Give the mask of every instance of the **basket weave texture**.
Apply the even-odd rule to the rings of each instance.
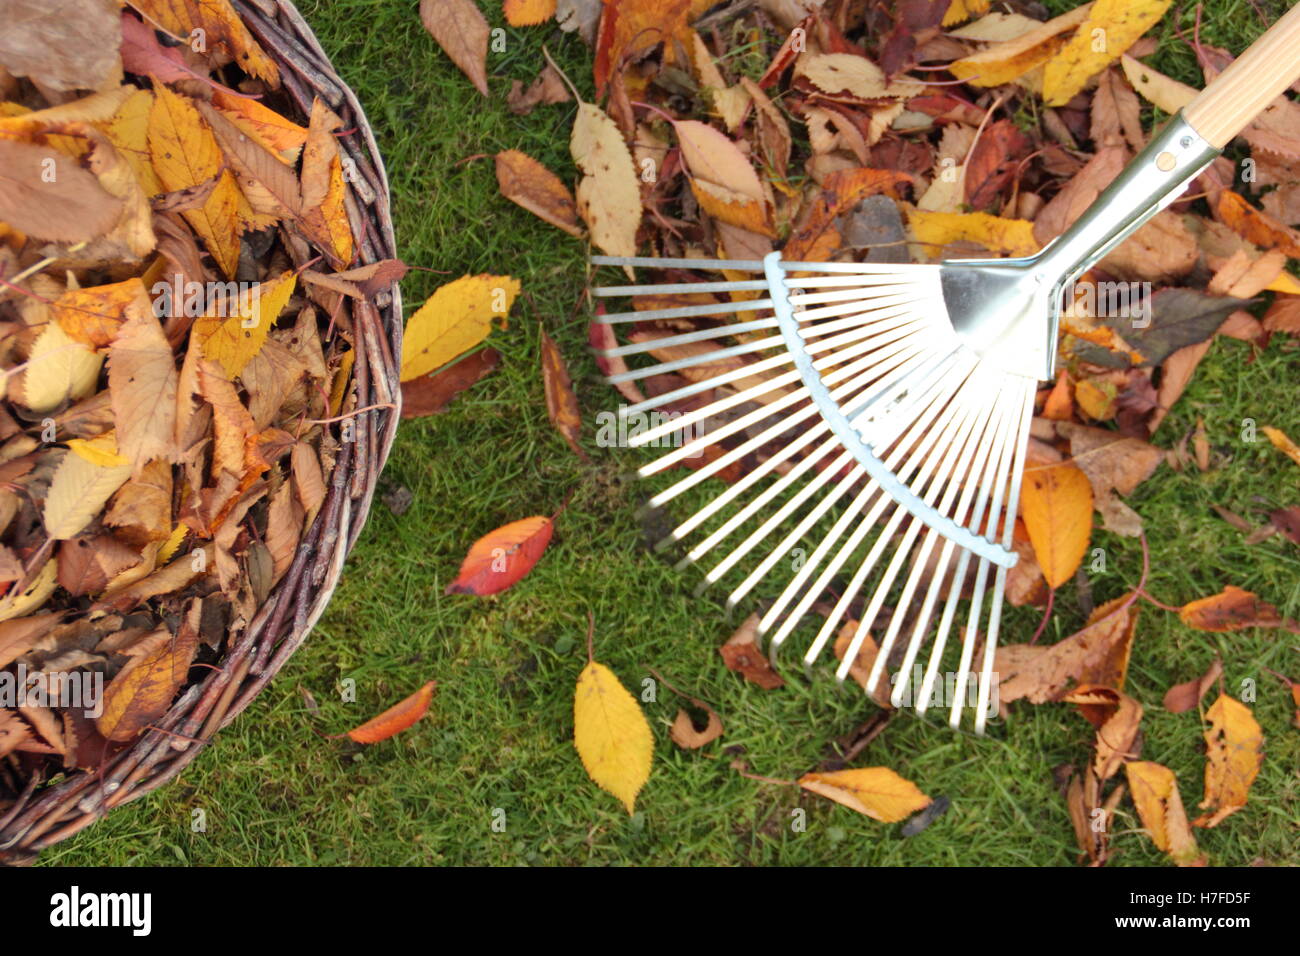
[[[40,851],[86,828],[113,808],[140,797],[174,778],[254,699],[306,638],[338,584],[342,567],[366,520],[380,472],[391,448],[400,414],[399,365],[403,319],[397,284],[366,301],[344,300],[332,335],[347,334],[355,353],[352,400],[342,410],[372,409],[351,415],[351,441],[343,440],[342,421],[330,425],[341,444],[322,507],[301,542],[293,563],[246,628],[228,633],[220,661],[202,679],[187,686],[160,720],[94,771],[80,770],[46,786],[34,775],[12,806],[0,809],[0,865],[31,863]],[[396,257],[386,174],[370,126],[354,94],[338,76],[308,25],[289,0],[233,0],[233,6],[280,70],[284,93],[305,120],[317,96],[339,116],[347,133],[337,139],[343,156],[350,158],[357,175],[348,177],[346,205],[355,241],[357,266]]]

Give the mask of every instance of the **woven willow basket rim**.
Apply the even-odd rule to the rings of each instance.
[[[364,524],[399,421],[401,396],[397,363],[401,355],[402,310],[396,283],[370,301],[352,303],[355,408],[390,405],[353,416],[355,440],[342,442],[320,511],[300,542],[293,563],[243,630],[229,634],[217,665],[202,680],[185,688],[161,719],[95,770],[73,770],[63,779],[41,788],[41,774],[35,774],[12,806],[0,810],[0,864],[30,864],[41,851],[103,818],[109,810],[142,796],[176,777],[260,692],[307,637],[336,588],[344,562]],[[346,206],[354,237],[357,266],[397,257],[386,173],[369,122],[351,89],[340,79],[310,28],[289,0],[231,0],[245,24],[280,68],[283,91],[305,119],[317,95],[341,118],[347,135],[338,136],[339,147],[357,174],[346,178]]]

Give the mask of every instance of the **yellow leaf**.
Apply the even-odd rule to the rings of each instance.
[[[269,330],[285,307],[296,285],[296,273],[287,271],[273,279],[257,284],[251,295],[225,299],[227,316],[202,316],[195,321],[192,334],[199,343],[204,356],[221,364],[228,377],[238,376],[250,360],[259,353],[265,343]]]
[[[948,70],[956,77],[973,85],[988,87],[1011,83],[1049,59],[1065,42],[1062,35],[1087,19],[1091,4],[1079,7],[1011,40],[994,44],[987,49],[951,63]]]
[[[489,334],[492,318],[506,316],[520,290],[519,281],[508,276],[481,274],[476,276],[464,276],[439,288],[407,322],[402,351],[400,380],[408,381],[435,370],[479,343]]]
[[[313,102],[308,138],[304,150],[301,176],[303,209],[302,224],[309,237],[322,249],[338,268],[345,268],[351,261],[354,249],[352,232],[345,205],[345,186],[339,149],[333,130],[341,128],[343,122],[318,99]]]
[[[25,590],[18,594],[11,593],[0,599],[0,621],[5,621],[22,616],[42,606],[52,593],[57,582],[57,558],[49,558]]]
[[[709,215],[731,225],[774,238],[776,234],[770,222],[771,217],[769,208],[765,201],[756,200],[726,187],[700,179],[694,179],[689,183],[701,208]]]
[[[1150,102],[1171,115],[1182,109],[1198,94],[1198,90],[1164,75],[1129,56],[1125,55],[1120,58],[1122,68],[1133,89]]]
[[[835,801],[860,813],[885,823],[898,822],[929,805],[932,800],[913,783],[887,767],[868,767],[825,773],[809,773],[799,779],[799,785],[805,789]]]
[[[890,81],[881,69],[866,57],[847,53],[818,54],[804,53],[798,58],[795,72],[826,93],[846,93],[864,100],[887,98],[903,99],[918,95],[924,88],[924,84],[910,77],[902,76]]]
[[[146,196],[150,198],[164,191],[151,162],[148,146],[149,120],[154,98],[151,90],[135,89],[118,108],[110,120],[98,125],[134,172]]]
[[[179,381],[172,350],[153,311],[146,308],[127,307],[127,319],[109,349],[109,391],[115,419],[118,448],[138,471],[154,458],[171,460],[174,452],[174,430]]]
[[[1199,852],[1187,819],[1174,774],[1167,767],[1150,761],[1130,761],[1124,765],[1133,800],[1144,827],[1155,845],[1181,865],[1187,865],[1199,860]]]
[[[1065,46],[1046,63],[1043,82],[1043,98],[1048,105],[1061,106],[1082,90],[1090,78],[1120,57],[1139,38],[1164,15],[1173,0],[1096,0],[1088,18]]]
[[[992,0],[952,0],[942,21],[943,27],[949,27],[985,13],[989,10]]]
[[[1249,790],[1263,761],[1263,737],[1261,728],[1246,705],[1225,694],[1221,695],[1205,714],[1211,728],[1203,732],[1207,747],[1204,798],[1199,807],[1212,810],[1193,821],[1196,826],[1211,828],[1247,804]]]
[[[80,289],[70,289],[61,294],[51,307],[53,317],[70,337],[87,346],[101,349],[109,346],[120,330],[128,306],[152,310],[145,287],[139,278],[132,278],[121,282]]]
[[[1076,571],[1087,548],[1092,522],[1093,496],[1091,486],[1085,474],[1072,463],[1065,463],[1030,468],[1025,472],[1022,499],[1023,518],[1038,562],[1050,587],[1055,588],[1069,579]]]
[[[578,212],[589,227],[592,242],[604,253],[615,256],[633,256],[636,251],[636,234],[641,220],[641,200],[639,183],[630,153],[617,126],[611,118],[592,104],[580,103],[571,136],[570,147],[572,156],[583,176],[576,189]]]
[[[179,523],[174,528],[169,536],[162,544],[155,558],[157,564],[165,564],[176,552],[191,529],[183,523]]]
[[[234,278],[240,249],[238,214],[242,195],[232,172],[227,169],[215,137],[188,98],[173,92],[160,82],[155,89],[155,97],[150,113],[148,144],[152,164],[164,189],[169,192],[191,188],[219,176],[217,183],[201,207],[183,211],[182,215],[204,242],[208,250],[227,277]]]
[[[549,20],[555,15],[557,7],[557,0],[504,0],[503,9],[507,22],[513,26],[528,26],[541,24]]]
[[[118,467],[129,464],[129,460],[118,452],[115,431],[110,431],[91,439],[70,439],[65,442],[71,451],[92,464],[106,468]]]
[[[1296,464],[1300,465],[1300,448],[1283,432],[1276,428],[1268,426],[1262,426],[1263,431],[1273,445],[1284,453]]]
[[[984,213],[952,213],[911,210],[909,214],[909,224],[916,240],[929,246],[940,247],[959,240],[978,242],[990,250],[1016,256],[1028,256],[1039,250],[1033,235],[1033,223],[1027,220],[1002,218]]]
[[[574,742],[586,771],[597,785],[617,797],[632,814],[638,794],[650,775],[654,736],[636,700],[620,683],[615,675],[603,665],[591,660],[579,676],[574,696]]]
[[[57,322],[49,322],[34,342],[22,379],[22,401],[33,412],[42,413],[52,410],[68,399],[79,399],[91,393],[96,383],[102,363],[103,357],[87,346],[71,338]]]
[[[43,518],[47,533],[53,540],[66,540],[72,538],[91,523],[111,496],[130,477],[132,469],[129,464],[106,467],[95,463],[76,453],[67,453],[55,471],[44,503]]]

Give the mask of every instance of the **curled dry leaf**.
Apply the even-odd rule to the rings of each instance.
[[[996,649],[994,670],[1000,674],[999,699],[1007,703],[1024,698],[1035,704],[1059,699],[1073,684],[1101,686],[1117,691],[1123,688],[1139,611],[1135,602],[1120,610],[1128,595],[1098,607],[1082,630],[1050,647],[1031,645],[1005,645]]]
[[[1182,713],[1197,707],[1207,691],[1222,675],[1224,671],[1222,660],[1217,657],[1203,676],[1172,687],[1167,691],[1163,699],[1163,707],[1172,713]]]
[[[929,805],[932,800],[913,783],[887,767],[868,767],[825,773],[808,773],[797,781],[802,788],[837,802],[857,812],[882,822],[892,823],[901,821]]]
[[[558,347],[545,330],[541,330],[541,359],[547,411],[551,422],[577,456],[584,461],[589,461],[588,455],[579,443],[581,428],[581,413],[568,371]]]
[[[697,728],[690,712],[684,708],[679,708],[673,723],[670,728],[670,737],[676,744],[684,749],[697,749],[721,737],[724,731],[723,725],[718,715],[701,701],[692,698],[692,704],[695,709],[706,713],[706,724],[701,730]]]
[[[607,667],[592,659],[579,675],[574,696],[574,743],[587,773],[596,784],[619,799],[631,815],[634,811],[636,798],[650,776],[654,742],[650,727],[636,700]]]
[[[462,564],[456,579],[449,584],[445,594],[462,593],[480,595],[494,594],[508,589],[529,573],[544,552],[550,541],[554,526],[551,517],[535,516],[507,524],[484,536],[473,544]]]
[[[358,744],[371,744],[385,740],[408,728],[424,717],[428,710],[436,687],[436,681],[430,680],[409,696],[372,719],[353,729],[346,732],[346,736]]]
[[[757,647],[756,638],[759,615],[751,614],[719,651],[727,668],[740,674],[747,680],[769,690],[783,687],[785,682],[773,668],[767,656]]]
[[[557,176],[536,160],[517,150],[509,150],[496,154],[495,169],[501,194],[538,217],[578,238],[584,237],[584,231],[578,223],[576,204],[568,189]]]

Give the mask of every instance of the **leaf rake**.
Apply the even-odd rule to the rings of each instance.
[[[982,733],[996,701],[993,665],[1008,570],[1017,562],[1011,540],[1038,381],[1053,379],[1061,298],[1069,284],[1180,195],[1232,137],[1300,75],[1300,7],[1295,7],[1166,125],[1070,228],[1033,257],[947,261],[931,264],[784,261],[776,251],[760,261],[594,256],[593,265],[750,273],[754,278],[595,287],[601,298],[721,293],[734,301],[605,314],[596,320],[611,325],[736,317],[707,328],[606,348],[599,354],[620,359],[656,352],[665,361],[609,375],[612,385],[679,372],[689,383],[619,410],[627,418],[713,392],[714,400],[636,433],[629,446],[654,445],[696,428],[705,431],[639,469],[642,476],[654,475],[723,441],[712,458],[649,500],[656,509],[761,450],[766,457],[674,528],[661,545],[694,539],[681,564],[710,561],[701,589],[745,569],[726,601],[732,609],[784,562],[795,569],[782,591],[762,614],[758,630],[773,658],[816,603],[839,592],[802,658],[810,669],[861,600],[864,605],[835,674],[844,681],[880,617],[878,650],[865,682],[870,693],[902,651],[890,702],[899,707],[910,698],[921,715],[942,679],[949,696],[949,723],[956,729],[973,702],[975,733]],[[951,677],[939,670],[965,597],[959,666]],[[932,627],[934,637],[918,689],[908,682]],[[797,549],[828,521],[829,526],[800,563]]]

